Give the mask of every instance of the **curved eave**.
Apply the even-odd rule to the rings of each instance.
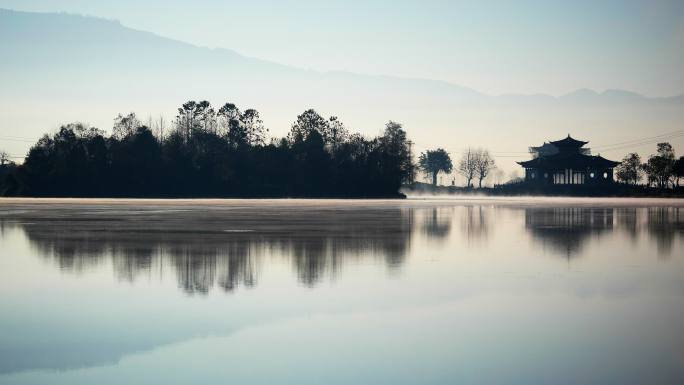
[[[617,166],[619,162],[608,160],[599,156],[578,155],[570,157],[559,155],[554,155],[536,158],[528,161],[515,162],[525,168],[573,168],[573,167],[598,169],[613,168]]]
[[[589,143],[588,141],[583,141],[577,140],[568,135],[569,136],[565,138],[560,140],[549,142],[553,145],[560,147],[581,147]]]
[[[603,163],[608,167],[616,167],[621,163],[619,162],[618,162],[610,160],[604,158],[599,155],[593,157],[595,158],[595,159]]]
[[[562,141],[558,141],[550,142],[550,143],[558,147],[581,147],[589,143],[588,141],[579,141],[575,140],[571,141],[560,140]]]
[[[533,159],[528,161],[520,161],[515,163],[517,163],[523,167],[530,168],[528,167],[533,167],[539,163],[537,160],[538,158],[537,159]]]

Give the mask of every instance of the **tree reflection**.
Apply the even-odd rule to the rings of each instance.
[[[659,256],[671,256],[676,237],[680,235],[684,234],[684,210],[678,207],[649,207],[647,210],[647,230],[649,235],[656,243]]]
[[[422,228],[424,233],[430,238],[436,240],[441,240],[447,238],[451,231],[452,225],[453,207],[439,208],[434,208],[425,210],[424,213]]]
[[[637,208],[633,207],[620,207],[615,210],[616,223],[618,228],[619,228],[628,236],[632,243],[637,243],[638,236],[642,229],[640,221],[639,221]]]
[[[643,208],[631,207],[604,208],[558,207],[556,208],[531,208],[525,209],[525,225],[532,235],[544,245],[569,258],[578,253],[586,242],[594,236],[600,236],[613,231],[618,230],[626,234],[633,243],[637,243],[640,235],[646,233],[656,244],[656,249],[658,256],[671,255],[677,236],[684,234],[684,209],[677,207],[647,207]]]
[[[462,218],[461,227],[464,237],[470,242],[482,240],[486,240],[488,236],[490,227],[488,210],[480,205],[475,206],[468,206],[464,207],[465,213],[460,217]]]
[[[492,226],[496,225],[491,208],[479,205],[444,206],[358,205],[266,205],[218,206],[214,209],[176,206],[172,209],[147,206],[101,209],[85,208],[80,211],[65,206],[63,213],[51,208],[49,213],[36,211],[25,214],[15,214],[0,221],[0,232],[15,227],[23,231],[38,254],[51,259],[62,270],[81,274],[105,263],[112,264],[117,279],[134,282],[140,276],[173,274],[179,288],[188,293],[205,294],[216,288],[229,292],[255,286],[259,281],[261,261],[265,256],[285,259],[302,285],[312,287],[327,279],[334,280],[346,265],[357,263],[362,259],[379,259],[391,273],[403,265],[409,248],[413,228],[430,240],[447,241],[456,220],[467,240],[489,241]],[[671,255],[679,235],[684,234],[684,210],[674,207],[534,207],[524,208],[526,230],[544,247],[567,258],[578,256],[587,240],[618,230],[635,240],[646,235],[656,243],[658,255]],[[522,209],[515,207],[502,209],[516,211]],[[414,217],[420,218],[414,225]]]
[[[375,209],[351,209],[323,211],[309,208],[279,212],[274,208],[267,208],[256,214],[234,210],[228,213],[194,217],[167,215],[138,218],[132,218],[125,214],[89,221],[82,218],[64,218],[21,225],[32,245],[44,256],[55,260],[61,270],[81,273],[110,259],[116,275],[120,280],[134,281],[139,275],[175,273],[179,288],[188,293],[206,294],[216,286],[229,292],[241,287],[252,287],[257,284],[259,259],[267,254],[291,259],[298,281],[307,286],[314,286],[326,277],[334,278],[346,263],[359,258],[382,258],[388,268],[395,269],[403,264],[407,250],[412,227],[413,209],[391,207]]]

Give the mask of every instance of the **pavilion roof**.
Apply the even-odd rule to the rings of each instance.
[[[577,140],[573,138],[568,134],[569,135],[565,138],[560,140],[555,141],[551,141],[550,143],[557,147],[563,148],[567,148],[569,147],[574,148],[578,148],[583,146],[587,144],[588,143],[587,141],[583,141]]]
[[[604,158],[599,155],[595,156],[576,153],[569,154],[561,153],[552,155],[539,157],[528,161],[516,162],[526,168],[549,169],[563,169],[568,168],[575,169],[594,168],[598,169],[607,168],[611,168],[617,166],[620,162],[615,162]]]

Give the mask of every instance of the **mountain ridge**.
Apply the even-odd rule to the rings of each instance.
[[[77,21],[107,26],[131,33],[139,34],[148,38],[152,38],[194,49],[204,50],[222,55],[237,57],[241,59],[290,70],[321,75],[361,77],[367,79],[375,78],[380,79],[413,82],[423,82],[446,87],[452,87],[456,90],[474,95],[490,97],[530,97],[534,98],[549,97],[556,99],[584,97],[599,98],[624,98],[652,100],[684,99],[684,93],[675,95],[659,96],[650,96],[626,89],[607,89],[600,91],[589,88],[580,88],[563,94],[557,95],[542,92],[529,94],[529,93],[510,92],[498,94],[491,94],[480,91],[474,88],[454,83],[446,80],[420,77],[407,77],[383,74],[368,74],[351,71],[337,70],[317,70],[307,69],[266,59],[248,56],[226,47],[211,47],[167,37],[156,33],[127,26],[119,20],[95,16],[63,12],[31,12],[21,11],[4,8],[0,8],[0,18],[15,16],[43,19],[57,17],[72,21]],[[92,38],[92,34],[78,34],[73,36],[80,36],[86,38]],[[6,32],[4,28],[0,30]]]

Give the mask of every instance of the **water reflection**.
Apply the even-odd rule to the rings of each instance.
[[[475,206],[465,206],[465,212],[461,214],[461,226],[462,232],[469,242],[482,241],[486,241],[488,237],[490,230],[491,215],[488,208],[481,205]]]
[[[517,207],[491,207],[480,205],[447,205],[426,207],[410,206],[324,208],[307,206],[294,208],[272,207],[232,207],[228,210],[205,211],[192,209],[120,211],[110,208],[89,209],[62,215],[32,211],[12,213],[0,220],[0,237],[14,226],[21,228],[38,255],[53,260],[64,272],[83,273],[109,261],[119,280],[132,282],[139,276],[175,274],[178,287],[188,293],[206,294],[214,288],[229,292],[241,287],[254,287],[259,281],[260,266],[265,255],[289,258],[299,282],[312,288],[325,279],[335,279],[346,263],[367,259],[379,259],[391,273],[403,265],[413,237],[422,236],[433,245],[453,242],[452,228],[455,221],[460,224],[461,238],[471,247],[487,247],[497,220],[509,213],[515,218],[517,213],[524,212],[524,228],[542,248],[569,259],[581,254],[587,242],[619,230],[634,244],[643,233],[656,243],[658,256],[671,255],[676,238],[684,232],[684,211],[677,207]]]
[[[581,250],[584,243],[592,236],[598,237],[613,230],[613,208],[561,207],[547,208],[531,208],[525,209],[525,226],[536,240],[540,242],[544,248],[553,250],[569,259],[578,254]]]
[[[133,281],[137,276],[174,270],[178,281],[178,286],[188,293],[207,293],[215,286],[229,292],[241,286],[251,287],[257,284],[259,260],[266,254],[291,258],[300,283],[313,287],[327,276],[334,279],[344,262],[360,258],[381,258],[390,270],[398,269],[403,263],[411,239],[413,209],[389,208],[322,212],[303,209],[280,215],[276,212],[261,212],[255,217],[248,212],[232,211],[207,220],[170,215],[146,217],[132,217],[126,214],[88,220],[86,215],[55,220],[28,222],[20,225],[34,248],[44,257],[54,259],[61,270],[80,273],[105,262],[110,258],[117,277],[122,280]]]
[[[652,207],[647,209],[647,224],[648,234],[656,241],[658,256],[668,257],[672,254],[675,237],[684,233],[684,210],[678,207]]]
[[[429,238],[436,241],[442,241],[450,235],[452,224],[454,207],[439,208],[435,207],[435,208],[423,210],[423,220],[422,229],[424,234]]]
[[[540,208],[525,208],[525,227],[540,244],[546,249],[551,250],[569,259],[580,254],[584,245],[593,238],[597,239],[618,230],[624,234],[629,241],[634,244],[638,243],[640,234],[645,231],[651,240],[655,241],[657,255],[663,257],[670,256],[677,236],[684,234],[684,210],[678,207],[648,207],[644,208],[628,207],[609,208],[575,207],[540,207]]]
[[[0,304],[0,374],[40,369],[71,369],[115,363],[122,357],[201,336],[223,336],[279,319],[305,317],[318,313],[352,313],[376,332],[384,310],[419,309],[412,319],[402,312],[388,313],[388,320],[414,320],[417,341],[431,335],[440,343],[448,340],[423,325],[441,319],[446,329],[477,337],[471,326],[499,322],[498,328],[521,338],[514,351],[524,351],[545,324],[555,328],[545,336],[555,336],[556,323],[568,320],[568,326],[581,325],[599,309],[611,309],[605,316],[612,321],[614,306],[585,307],[611,298],[600,293],[617,293],[627,309],[642,309],[659,301],[627,303],[630,292],[673,293],[662,298],[676,298],[684,293],[676,257],[662,264],[655,256],[673,256],[684,232],[684,211],[676,207],[560,207],[407,202],[393,205],[323,203],[303,205],[235,204],[215,207],[96,205],[53,208],[36,205],[13,211],[0,207],[0,239],[5,250],[24,250],[25,261],[7,252],[1,255],[0,283],[6,284]],[[508,317],[490,318],[492,308],[508,312],[514,297],[516,314],[531,314],[529,330],[506,322]],[[168,295],[167,287],[157,291],[157,281],[147,285],[120,285],[109,280],[110,267],[120,282],[139,282],[154,277],[194,296]],[[610,275],[591,263],[613,252],[619,257],[626,255],[648,269],[626,268],[619,259],[609,259]],[[567,258],[582,257],[584,274],[563,275],[565,261],[544,256],[542,249]],[[444,308],[454,305],[459,311],[436,316],[419,308],[431,304]],[[486,309],[475,322],[454,327],[465,316],[479,310]],[[359,335],[338,333],[351,340],[336,346],[363,345]],[[267,273],[270,264],[279,266],[288,282]],[[376,270],[392,273],[408,272],[397,279],[385,280]],[[473,338],[472,346],[492,338],[488,327],[479,338]],[[384,341],[397,342],[410,327],[402,328]],[[587,342],[599,344],[600,334],[574,347],[583,353]],[[560,339],[555,346],[562,352],[571,341]],[[322,288],[320,283],[339,279],[343,283]],[[575,308],[565,306],[575,295],[580,298]],[[434,345],[420,352],[431,360]],[[242,293],[238,289],[258,286],[260,290]],[[582,302],[587,292],[592,293],[592,304]],[[308,328],[300,333],[304,342],[310,337]],[[209,296],[210,291],[237,294]],[[594,239],[614,241],[594,245]],[[95,278],[71,280],[72,275]],[[538,323],[543,316],[554,322]],[[667,302],[667,309],[682,309]],[[66,274],[55,274],[54,265]],[[662,287],[648,286],[662,280]],[[571,323],[576,314],[581,322]],[[351,271],[351,265],[364,267]],[[548,364],[560,362],[550,358]]]

